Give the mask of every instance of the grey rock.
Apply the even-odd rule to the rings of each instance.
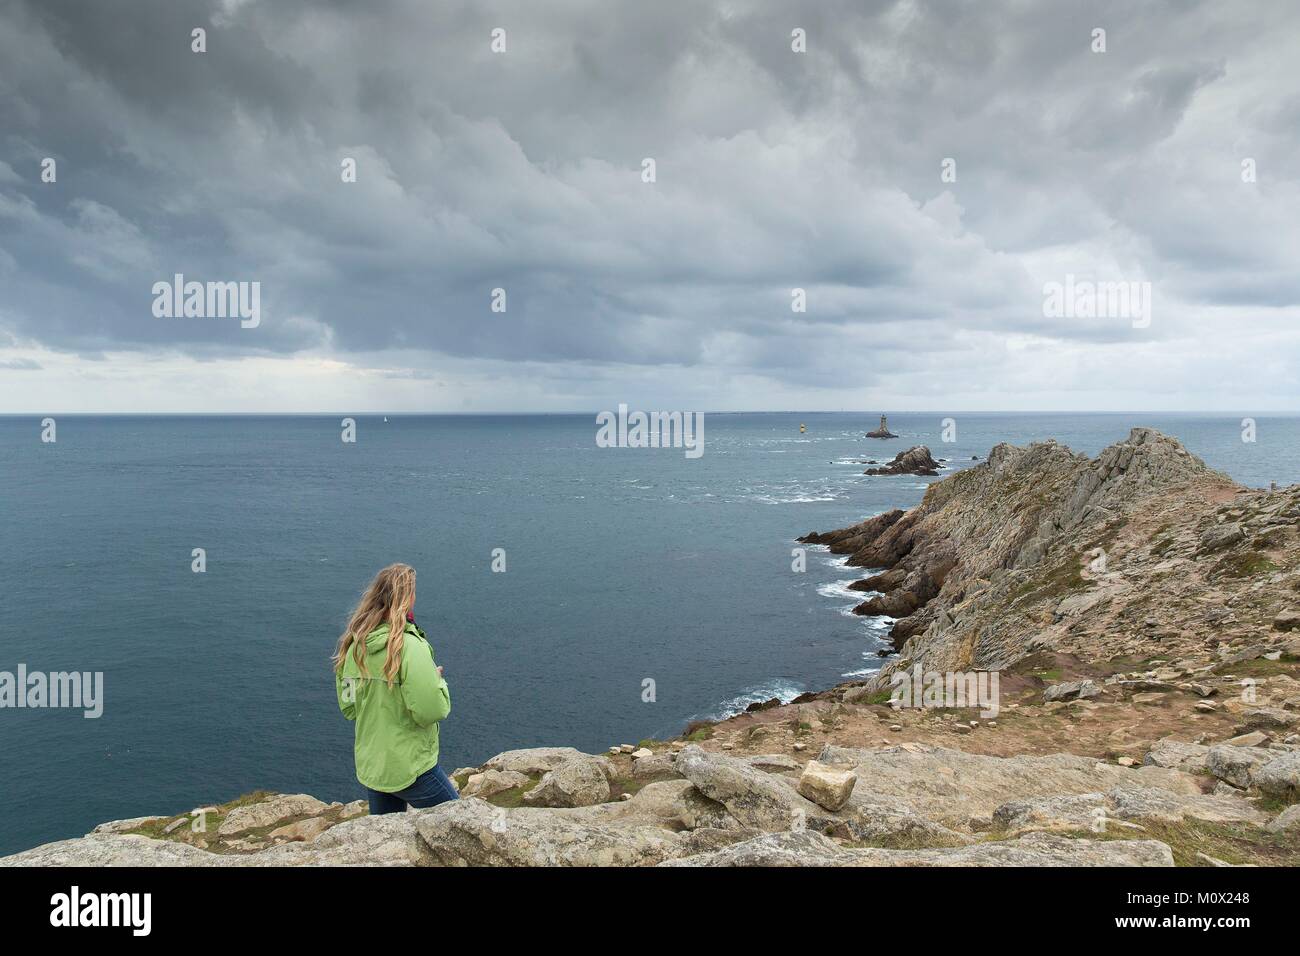
[[[557,809],[552,812],[558,817],[585,823],[604,824],[654,825],[675,831],[703,829],[726,830],[744,829],[723,805],[703,795],[688,780],[677,779],[649,783],[625,800],[572,809]]]
[[[1051,702],[1060,700],[1087,699],[1100,696],[1102,690],[1091,680],[1081,680],[1054,684],[1045,689],[1043,695],[1044,702]]]
[[[1251,787],[1253,770],[1269,759],[1269,753],[1252,747],[1241,747],[1228,744],[1219,744],[1210,748],[1206,756],[1206,769],[1215,777],[1241,789],[1246,789]]]
[[[1283,799],[1294,800],[1300,797],[1300,751],[1292,751],[1273,757],[1253,770],[1252,781],[1263,793]]]
[[[485,799],[491,796],[530,783],[531,777],[515,771],[488,769],[480,773],[471,773],[461,794],[466,797],[473,796]]]
[[[684,749],[678,758],[678,769],[705,796],[724,805],[742,826],[769,832],[808,828],[855,840],[878,839],[902,835],[937,842],[961,841],[967,838],[916,813],[902,801],[874,794],[853,793],[847,803],[838,811],[828,810],[801,795],[791,779],[757,770],[740,759],[707,752],[693,745]]]
[[[1242,715],[1242,731],[1288,729],[1300,723],[1300,714],[1277,708],[1267,707],[1260,707],[1245,711]]]
[[[874,750],[826,746],[818,759],[824,763],[848,763],[855,767],[859,782],[854,801],[862,791],[877,799],[892,798],[929,820],[960,827],[971,817],[990,815],[1007,801],[1108,791],[1117,787],[1151,787],[1185,793],[1200,793],[1195,777],[1179,771],[1156,766],[1128,769],[1089,758],[1065,754],[1038,756],[995,757],[918,744]]]
[[[1226,549],[1244,540],[1245,534],[1240,524],[1233,522],[1226,522],[1210,528],[1200,536],[1200,551],[1204,553],[1210,553]]]
[[[317,814],[327,809],[326,803],[306,794],[278,794],[256,803],[237,807],[231,810],[223,820],[218,830],[218,835],[227,836],[251,829],[272,826],[295,816]]]
[[[1084,830],[1097,828],[1099,822],[1104,822],[1109,809],[1105,796],[1099,792],[1010,801],[998,807],[992,815],[992,825],[996,830],[1056,829]]]
[[[1179,794],[1151,788],[1124,788],[1110,791],[1107,795],[1111,815],[1122,820],[1177,823],[1190,818],[1204,821],[1222,823],[1239,822],[1262,825],[1268,817],[1246,801],[1237,796],[1192,794]]]
[[[98,825],[91,832],[95,834],[121,834],[136,830],[143,826],[161,821],[169,818],[165,816],[144,816],[135,818],[106,822]]]
[[[1156,742],[1151,751],[1146,754],[1143,761],[1144,765],[1156,766],[1191,773],[1205,772],[1206,768],[1206,756],[1210,748],[1206,746],[1164,738]]]
[[[224,858],[187,844],[134,835],[93,834],[85,837],[46,844],[21,853],[0,858],[0,867],[31,866],[111,867],[128,866],[160,867],[221,865]]]
[[[593,758],[574,760],[546,773],[535,787],[524,794],[522,799],[526,805],[540,807],[582,807],[609,801],[611,792],[607,775],[600,764]]]
[[[661,754],[635,759],[632,764],[632,776],[636,779],[645,779],[675,774],[674,757],[670,754]]]
[[[1268,823],[1264,828],[1270,832],[1279,833],[1294,830],[1300,832],[1300,803],[1289,807],[1284,810],[1273,820]]]
[[[589,760],[593,757],[571,747],[542,747],[521,749],[504,752],[493,757],[484,764],[484,768],[516,772],[530,775],[541,774],[576,760]]]
[[[566,818],[557,811],[532,808],[502,809],[474,799],[445,803],[415,815],[418,830],[437,864],[457,866],[629,866],[652,865],[690,851],[693,847],[683,836],[655,826],[637,826],[588,823]]]
[[[252,855],[226,858],[234,865],[273,866],[430,866],[436,861],[416,828],[419,813],[393,813],[358,818],[340,823],[326,830],[309,843],[291,843],[266,849]],[[468,803],[486,804],[476,800],[457,800],[455,804]]]

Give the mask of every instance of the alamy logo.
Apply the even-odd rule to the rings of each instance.
[[[176,273],[171,282],[163,281],[155,282],[152,288],[154,299],[152,311],[156,318],[241,318],[241,328],[257,328],[260,324],[260,281],[212,282],[185,281],[184,274]]]
[[[1067,274],[1064,282],[1046,282],[1043,287],[1043,315],[1047,318],[1113,318],[1130,319],[1134,328],[1147,328],[1151,325],[1152,283],[1145,281],[1123,281],[1095,282],[1089,279],[1076,279],[1075,274]]]
[[[78,886],[73,885],[68,893],[56,893],[51,898],[50,925],[54,927],[130,927],[136,937],[148,936],[151,931],[151,893],[81,893]]]
[[[898,671],[891,675],[892,691],[890,701],[907,708],[954,708],[981,707],[980,716],[987,719],[996,718],[1000,708],[1000,675],[998,671],[976,672],[923,672],[919,663],[910,671]]]
[[[596,415],[597,430],[596,443],[599,448],[685,448],[685,458],[697,460],[704,452],[704,416],[702,412],[657,412],[628,411],[627,404],[619,404],[617,414],[604,410]]]
[[[0,670],[0,708],[72,708],[83,709],[83,718],[98,719],[103,713],[103,672],[29,672],[26,665],[19,663],[16,673]]]

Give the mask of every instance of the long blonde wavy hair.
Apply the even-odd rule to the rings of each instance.
[[[388,627],[387,653],[383,674],[390,688],[400,669],[407,613],[414,606],[416,577],[415,570],[406,564],[396,563],[382,569],[367,588],[353,612],[346,629],[339,640],[336,652],[332,659],[336,672],[341,671],[350,651],[363,677],[369,677],[365,660],[367,635],[387,621]]]

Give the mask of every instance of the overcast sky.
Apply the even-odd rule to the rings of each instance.
[[[650,409],[1077,409],[1300,410],[1300,8],[1293,0],[1117,2],[782,0],[527,0],[521,3],[417,0],[0,0],[0,411],[446,411]],[[261,320],[155,317],[153,285],[178,273],[193,281],[260,282]],[[1079,281],[1151,283],[1150,315],[1045,316],[1045,285]],[[806,290],[806,312],[792,311],[793,288]],[[206,52],[192,51],[196,27],[206,29]],[[794,29],[806,32],[806,53],[792,50]],[[505,289],[505,312],[491,310],[495,288]],[[504,29],[505,52],[491,49],[493,29]],[[342,181],[347,158],[356,160],[356,182]],[[41,181],[45,159],[54,159],[55,182]],[[643,159],[655,160],[655,182],[644,182]]]

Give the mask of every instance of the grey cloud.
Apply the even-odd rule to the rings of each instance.
[[[1065,349],[1103,346],[1132,336],[1124,323],[1068,323],[1042,317],[1042,281],[1071,273],[1154,280],[1170,314],[1235,306],[1285,310],[1300,305],[1292,264],[1300,250],[1297,177],[1281,157],[1297,153],[1300,74],[1266,70],[1300,34],[1300,13],[1287,3],[1258,2],[1254,19],[1215,3],[1111,3],[1056,9],[1009,2],[756,3],[736,8],[696,3],[476,3],[145,0],[128,7],[61,0],[15,0],[0,8],[0,323],[14,338],[68,351],[179,350],[198,357],[412,350],[515,364],[535,377],[546,364],[688,368],[707,364],[790,381],[879,372],[861,369],[860,348],[922,370],[970,347],[970,335],[1047,337]],[[233,322],[154,319],[150,286],[178,272],[195,279],[260,281],[264,321],[254,332]],[[1238,178],[1240,156],[1260,155],[1264,181],[1248,188]],[[1170,316],[1149,338],[1194,337],[1202,329]],[[510,52],[495,57],[487,47],[491,27],[507,28]],[[58,158],[58,184],[39,182],[41,157]],[[208,28],[208,53],[190,53],[190,28]],[[1108,53],[1087,49],[1092,26],[1108,29]],[[808,290],[809,313],[790,313],[790,288]],[[790,53],[790,29],[807,29],[809,54]],[[340,183],[342,158],[358,160],[359,182]],[[506,315],[488,311],[494,287],[508,291]],[[958,182],[940,183],[939,162],[956,158]],[[639,181],[644,156],[657,159],[658,183]]]

